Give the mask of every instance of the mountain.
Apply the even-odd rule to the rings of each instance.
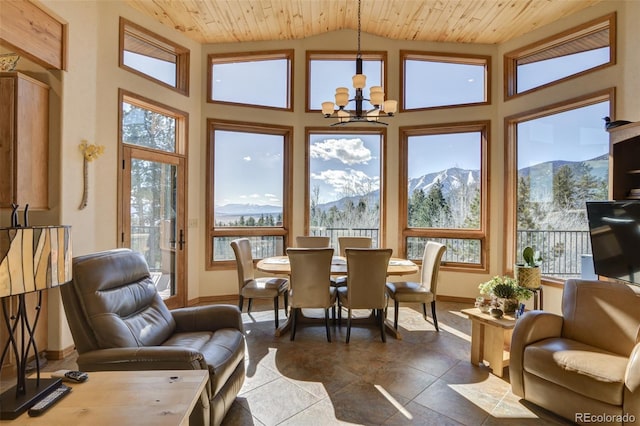
[[[408,190],[410,195],[417,189],[422,189],[426,194],[437,181],[442,182],[442,191],[445,198],[452,190],[467,185],[471,187],[477,187],[480,181],[479,170],[472,170],[457,168],[450,168],[439,172],[426,174],[418,178],[410,179],[408,183]]]
[[[578,173],[580,167],[586,165],[590,167],[592,176],[600,180],[607,180],[609,167],[608,162],[608,153],[585,161],[565,161],[563,160],[549,161],[522,168],[518,170],[519,177],[531,176],[532,182],[532,186],[548,184],[552,181],[554,175],[560,167],[567,165],[574,173]]]

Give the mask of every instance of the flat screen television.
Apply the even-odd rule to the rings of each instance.
[[[603,201],[586,203],[594,266],[594,272],[598,275],[640,285],[640,201],[635,200],[627,201]]]

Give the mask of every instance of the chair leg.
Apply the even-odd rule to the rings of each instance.
[[[382,309],[378,309],[378,319],[381,333],[381,337],[382,341],[386,343],[386,337],[384,319],[383,313]]]
[[[339,298],[337,302],[338,306],[338,325],[341,326],[342,316],[342,307],[340,301],[340,299]]]
[[[397,330],[398,330],[398,326],[399,310],[399,304],[395,299],[394,301],[394,329]]]
[[[284,294],[283,292],[284,298],[284,304],[285,314],[288,318],[289,314],[288,305],[288,290],[285,290]]]
[[[325,325],[327,337],[328,342],[331,342],[331,335],[329,325],[329,308],[325,308]]]
[[[431,303],[432,316],[434,324],[436,331],[440,332],[439,331],[436,313],[436,302],[434,299]]]
[[[274,298],[274,316],[275,328],[277,329],[279,326],[279,297],[277,294]]]
[[[425,320],[425,321],[427,320],[427,316],[426,303],[424,303],[422,304],[423,310],[423,317]]]
[[[292,342],[295,338],[296,328],[297,323],[296,321],[298,310],[298,308],[293,308],[291,313],[293,317],[292,320],[291,332],[290,339]]]
[[[352,320],[351,315],[351,309],[349,306],[348,311],[347,328],[346,343],[349,343],[350,339],[351,325]]]
[[[250,313],[251,312],[252,304],[253,299],[251,298],[249,298],[248,301],[248,308],[247,313]]]
[[[241,295],[239,295],[239,302],[238,306],[241,312],[242,312],[243,308],[244,301],[244,297]]]

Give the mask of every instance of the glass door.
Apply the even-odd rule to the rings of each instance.
[[[123,222],[122,245],[143,254],[150,268],[152,280],[161,296],[170,307],[185,306],[184,265],[186,243],[184,220],[184,161],[181,157],[125,146],[123,166]]]

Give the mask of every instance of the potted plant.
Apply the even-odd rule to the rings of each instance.
[[[501,309],[505,313],[514,313],[520,302],[524,300],[528,300],[533,295],[532,291],[527,288],[519,286],[517,280],[508,276],[495,276],[490,280],[479,285],[480,294],[491,296],[494,307]]]
[[[539,252],[535,252],[532,247],[528,246],[523,249],[522,256],[525,263],[519,263],[515,265],[514,274],[519,286],[531,289],[538,289],[541,285],[541,274],[540,270],[541,258]]]

